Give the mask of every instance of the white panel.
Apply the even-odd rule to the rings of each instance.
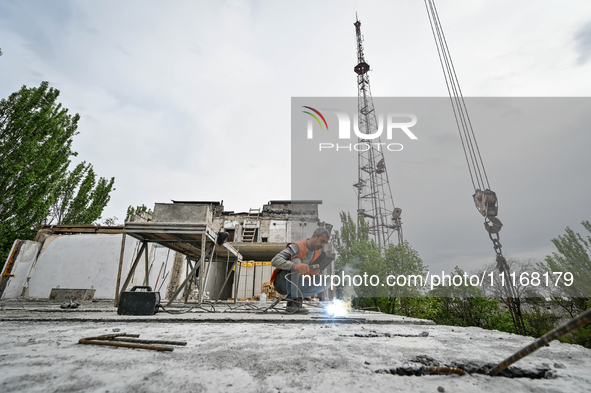
[[[271,220],[269,228],[269,237],[268,241],[276,243],[288,243],[288,238],[287,234],[288,232],[287,223],[289,222],[285,221]]]
[[[44,248],[35,265],[29,285],[29,296],[33,298],[48,298],[52,288],[87,289],[96,289],[95,298],[114,299],[121,246],[121,234],[81,234],[56,236],[52,239],[47,239],[44,244]],[[131,264],[132,255],[137,241],[129,236],[126,239],[125,255],[122,272],[121,283],[125,280]],[[136,271],[143,271],[143,257]],[[136,273],[139,283],[143,282],[143,274],[140,278]]]
[[[14,276],[9,278],[7,285],[2,295],[2,299],[13,299],[21,296],[29,276],[42,244],[38,242],[30,241],[21,242],[21,248],[14,262],[11,274]]]

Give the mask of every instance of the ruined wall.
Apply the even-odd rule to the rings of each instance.
[[[30,278],[30,274],[42,245],[42,243],[33,241],[18,241],[18,254],[15,256],[11,271],[6,273],[14,276],[9,278],[8,278],[2,294],[1,299],[12,299],[22,297],[26,295],[26,289],[28,286],[28,281]],[[5,271],[9,267],[7,263],[5,266]]]
[[[40,254],[33,268],[29,282],[28,295],[33,298],[48,298],[52,288],[85,289],[96,289],[95,298],[114,298],[121,245],[121,235],[97,234],[80,234],[78,235],[52,235],[45,240]],[[131,253],[128,254],[123,263],[123,271],[127,272],[131,263]],[[136,241],[129,237],[126,241],[126,249],[132,250]]]
[[[188,204],[180,203],[175,203],[171,204],[165,203],[156,203],[155,205],[152,223],[179,223],[202,224],[212,225],[213,213],[209,205]]]
[[[24,242],[18,255],[11,273],[15,276],[10,278],[1,299],[12,299],[22,297],[45,299],[49,297],[52,288],[73,289],[96,289],[95,298],[104,299],[114,299],[115,295],[122,236],[121,234],[79,234],[75,235],[48,235],[43,243],[30,241]],[[148,247],[149,284],[155,290],[160,290],[162,298],[170,280],[175,252],[151,243]],[[139,250],[140,242],[127,235],[121,277],[122,286]],[[143,255],[130,282],[128,289],[135,285],[143,285],[145,281],[145,260]],[[186,276],[184,266],[180,273],[181,281]]]

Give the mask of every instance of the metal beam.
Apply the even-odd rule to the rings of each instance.
[[[232,267],[226,275],[225,280],[217,296],[216,300],[214,304],[218,302],[222,293],[225,288],[226,284],[227,284],[232,273],[236,267],[239,261],[237,258],[236,259],[233,264]]]
[[[120,259],[118,269],[118,273],[116,287],[116,291],[114,303],[114,307],[118,307],[119,301],[119,293],[121,277],[122,268],[125,245],[126,235],[123,231],[121,248],[120,255]]]
[[[207,265],[204,282],[202,287],[199,288],[198,300],[198,304],[201,306],[205,292],[205,290],[207,283],[209,275],[210,269],[212,263],[215,246],[217,243],[217,236],[216,234],[216,239],[214,240],[213,249],[210,256],[209,264]]]
[[[195,265],[182,283],[166,305],[167,307],[171,306],[173,302],[181,291],[182,291],[184,287],[190,279],[192,275],[194,275],[197,270],[201,265],[205,259],[208,253],[213,252],[214,245],[216,244],[212,244],[202,256],[200,260]]]
[[[141,247],[135,260],[121,289],[120,293],[127,288],[128,285],[134,272],[141,257],[143,252],[147,252],[147,244],[148,243],[144,242]]]
[[[147,248],[147,243],[145,240],[144,243],[146,245],[145,258],[145,285],[148,286],[149,286],[149,275],[150,271],[149,266],[149,258]]]

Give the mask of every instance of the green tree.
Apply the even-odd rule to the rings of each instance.
[[[0,196],[0,253],[4,259],[15,238],[29,238],[34,235],[33,226],[47,215],[50,207],[56,200],[57,186],[65,174],[70,161],[69,157],[77,155],[71,149],[72,137],[77,134],[78,114],[73,116],[57,102],[59,91],[49,87],[47,82],[42,82],[39,88],[28,88],[24,86],[17,92],[10,95],[8,99],[0,99],[0,174]]]
[[[396,282],[396,285],[387,285],[387,297],[386,312],[393,314],[403,314],[409,316],[416,305],[412,299],[422,296],[421,289],[423,289],[423,280],[427,273],[427,268],[424,264],[417,251],[413,249],[409,243],[405,241],[397,245],[390,244],[386,249],[384,253],[384,260],[386,268],[386,277],[382,278],[387,281],[389,276],[391,276],[389,283],[394,283],[395,278],[402,276],[406,277],[404,282]]]
[[[51,207],[50,213],[46,218],[43,223],[48,224],[90,224],[101,217],[102,212],[110,199],[110,192],[113,190],[114,178],[108,180],[101,177],[96,183],[96,175],[91,164],[84,162],[80,163],[59,182],[56,201]]]
[[[565,235],[561,235],[551,240],[558,250],[545,258],[545,263],[540,264],[543,269],[554,274],[550,277],[558,290],[556,295],[570,299],[588,299],[591,294],[591,237],[587,235],[586,238],[567,227]],[[588,220],[581,223],[587,231],[591,232],[591,224]],[[584,311],[585,307],[585,301],[581,300],[581,309],[578,311]],[[557,279],[560,274],[560,280]]]
[[[152,210],[147,207],[143,204],[140,206],[136,206],[134,209],[134,207],[130,205],[127,210],[127,215],[125,219],[125,222],[129,221],[134,215],[141,216],[145,219],[151,219],[151,218],[144,216],[147,215],[151,217],[153,214]]]
[[[498,300],[486,298],[484,290],[478,286],[470,284],[469,280],[463,280],[461,284],[457,286],[444,280],[441,286],[437,287],[427,293],[429,297],[434,299],[436,308],[432,314],[432,320],[439,324],[459,326],[471,326],[515,332],[513,325],[510,321],[510,314],[500,309]],[[451,276],[465,276],[465,272],[456,266]]]
[[[557,250],[545,258],[545,261],[539,264],[540,268],[549,273],[551,286],[554,290],[552,294],[552,303],[563,310],[567,317],[573,318],[591,307],[591,235],[583,236],[567,226],[566,233],[551,240]],[[588,324],[559,339],[564,342],[579,344],[591,348],[591,325]],[[588,220],[580,222],[586,230],[591,232],[591,224]]]
[[[58,102],[59,90],[49,87],[48,82],[42,82],[39,87],[29,88],[23,86],[19,91],[0,101],[0,259],[4,261],[15,238],[30,239],[35,235],[34,226],[46,220],[52,206],[58,202],[66,184],[70,187],[75,181],[67,171],[71,157],[78,154],[71,149],[73,136],[77,134],[79,114],[72,115]],[[74,204],[66,204],[66,209],[61,209],[64,216],[73,223],[89,223],[82,210],[91,209],[90,215],[96,215],[100,205],[104,206],[109,198],[103,191],[112,189],[112,182],[100,181],[95,188],[95,175],[88,176],[90,170],[86,170],[86,176],[80,184],[79,192],[71,200]],[[83,170],[78,168],[71,172],[80,175]],[[83,189],[88,190],[85,195]]]
[[[382,275],[385,271],[385,265],[378,246],[374,242],[369,239],[369,229],[363,220],[360,220],[358,229],[350,214],[341,211],[340,215],[342,226],[340,231],[335,231],[334,239],[333,243],[339,255],[335,263],[336,271],[341,272],[352,277],[358,274],[365,274],[369,277],[373,275]],[[373,307],[378,307],[378,297],[385,294],[382,287],[365,286],[365,285],[354,287],[348,285],[338,286],[338,296],[352,298],[358,307],[360,303],[359,297],[367,297]],[[361,301],[361,305],[366,305],[363,301]]]
[[[356,225],[350,214],[341,212],[341,231],[335,231],[334,244],[339,255],[335,263],[336,269],[339,274],[343,273],[352,277],[356,275],[363,277],[363,284],[354,287],[344,286],[338,287],[338,297],[352,297],[354,305],[360,307],[372,307],[388,313],[401,313],[408,315],[410,306],[409,299],[419,296],[422,279],[406,282],[402,285],[387,285],[388,276],[409,275],[424,276],[427,270],[418,254],[407,242],[397,245],[390,245],[383,251],[369,236],[369,229],[367,223],[361,219]],[[374,276],[380,279],[376,280]]]

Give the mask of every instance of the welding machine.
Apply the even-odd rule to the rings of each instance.
[[[153,315],[157,312],[160,305],[160,296],[159,292],[153,292],[151,286],[135,286],[129,291],[122,292],[120,298],[117,313],[120,315]],[[148,291],[136,291],[136,289],[145,289]]]

